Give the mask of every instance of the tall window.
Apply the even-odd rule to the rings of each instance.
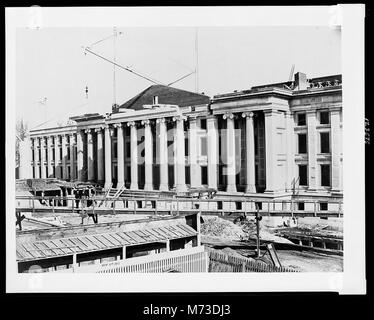
[[[302,186],[306,186],[308,185],[307,170],[307,165],[299,165],[299,185]]]
[[[301,113],[297,114],[297,125],[300,126],[305,126],[306,124],[306,114],[304,113]]]
[[[201,177],[202,181],[201,179],[203,185],[209,184],[208,183],[208,175],[207,166],[201,166]]]
[[[201,137],[200,141],[201,143],[201,156],[207,156],[207,137]]]
[[[117,158],[117,150],[118,152],[117,145],[117,141],[114,141],[113,144],[113,158]]]
[[[186,184],[190,185],[191,184],[190,177],[190,166],[185,166],[185,176]]]
[[[298,152],[299,154],[303,154],[307,153],[307,135],[305,134],[298,134]]]
[[[202,130],[206,130],[207,128],[207,120],[205,119],[201,119],[200,122],[200,127]]]
[[[321,132],[320,135],[320,139],[321,153],[330,153],[330,144],[329,133],[327,132]]]
[[[188,141],[189,142],[187,137],[186,136],[184,140],[185,146],[185,156],[188,156],[189,154],[189,145]]]
[[[320,112],[320,124],[329,124],[330,122],[329,116],[329,112],[327,111],[324,111]]]
[[[326,164],[322,165],[321,166],[321,186],[327,186],[327,187],[331,186],[330,177],[330,165]]]
[[[130,142],[127,141],[126,144],[126,156],[129,157],[130,157],[131,153],[131,146]]]
[[[70,148],[67,148],[67,160],[70,160]]]

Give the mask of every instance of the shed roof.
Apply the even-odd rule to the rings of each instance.
[[[31,242],[18,242],[16,248],[18,262],[44,259],[71,255],[75,253],[80,253],[97,251],[117,248],[125,246],[131,246],[150,243],[195,236],[198,232],[186,224],[179,224],[175,225],[170,225],[161,227],[144,229],[131,231],[124,231],[108,233],[87,235],[39,241]]]

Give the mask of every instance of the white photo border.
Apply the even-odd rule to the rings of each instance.
[[[364,27],[365,5],[338,5],[334,6],[256,7],[106,7],[48,8],[44,7],[18,8],[6,8],[6,187],[6,292],[230,292],[331,291],[343,294],[366,294],[365,263],[365,205],[364,138]],[[339,273],[232,273],[180,274],[176,273],[156,274],[52,274],[45,273],[31,274],[17,274],[15,247],[14,209],[15,201],[15,107],[16,29],[20,27],[40,28],[53,27],[114,27],[126,27],[231,26],[321,26],[342,27],[342,33],[343,125],[344,168],[343,172],[344,196],[344,271]]]

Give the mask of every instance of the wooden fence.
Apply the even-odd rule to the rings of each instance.
[[[134,197],[106,198],[103,196],[97,196],[88,200],[94,200],[91,205],[85,209],[86,213],[101,215],[106,214],[132,213],[135,214],[178,214],[181,212],[200,211],[204,214],[224,216],[254,215],[257,210],[255,206],[259,205],[259,211],[260,215],[277,216],[343,217],[343,212],[342,208],[343,204],[342,200],[274,200],[268,200],[259,198],[239,197],[230,198],[221,196],[211,199],[178,198]],[[79,212],[82,208],[76,208],[76,199],[72,196],[59,197],[49,196],[16,196],[16,212],[50,212],[54,213],[71,212]],[[322,210],[321,203],[328,205],[328,210]],[[100,206],[103,201],[108,205]],[[40,202],[46,203],[44,206]],[[302,207],[298,208],[301,203]]]
[[[250,259],[238,257],[223,253],[213,250],[209,250],[209,272],[298,272],[296,270],[284,267],[278,267],[270,265],[260,262],[254,261]]]
[[[69,273],[73,272],[78,273],[153,273],[176,272],[188,273],[197,272],[208,272],[208,266],[209,262],[208,253],[205,251],[203,246],[200,246],[191,248],[165,252],[157,254],[138,257],[95,265],[78,267],[74,268],[54,272]]]

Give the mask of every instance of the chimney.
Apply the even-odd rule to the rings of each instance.
[[[302,90],[307,90],[308,83],[307,82],[306,74],[299,72],[298,71],[295,75],[295,89],[299,91]]]

